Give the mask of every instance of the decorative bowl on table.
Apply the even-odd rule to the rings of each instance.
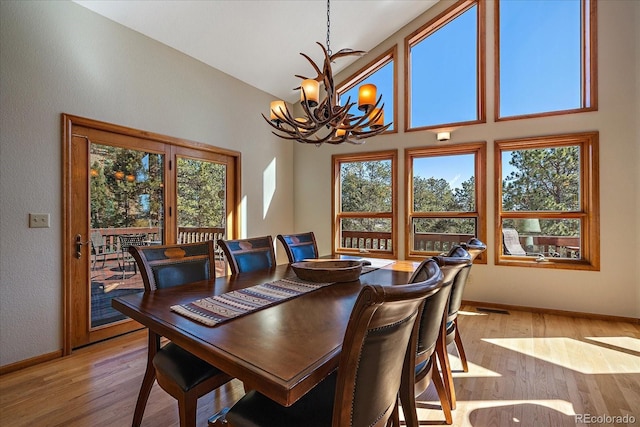
[[[291,266],[298,277],[303,280],[314,282],[348,282],[358,280],[362,270],[362,262],[354,260],[319,260],[315,261],[307,261],[292,263]]]

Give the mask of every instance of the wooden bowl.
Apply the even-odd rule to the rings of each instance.
[[[323,261],[320,260],[316,261],[311,261],[292,263],[291,265],[296,274],[300,279],[313,282],[348,282],[358,280],[362,269],[362,262],[351,260],[339,260]]]

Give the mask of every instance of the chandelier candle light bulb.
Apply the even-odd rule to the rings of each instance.
[[[318,105],[319,95],[319,82],[313,79],[306,79],[302,81],[301,88],[301,102],[305,103],[306,101],[308,107],[314,107]]]
[[[284,119],[285,113],[287,109],[285,103],[281,100],[280,100],[270,102],[270,108],[271,112],[270,119],[274,121],[282,122]]]
[[[362,111],[367,112],[373,107],[376,102],[377,89],[375,85],[371,84],[365,84],[359,88],[358,105],[358,109]]]

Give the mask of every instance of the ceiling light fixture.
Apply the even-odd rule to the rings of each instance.
[[[301,106],[304,112],[304,117],[293,117],[283,100],[270,102],[270,120],[262,113],[263,118],[275,129],[272,133],[280,138],[318,145],[325,143],[336,144],[347,142],[354,144],[362,144],[366,139],[386,131],[392,123],[384,124],[384,104],[380,95],[376,100],[376,85],[366,84],[359,88],[358,107],[363,115],[355,115],[348,112],[354,104],[349,97],[342,107],[338,101],[338,94],[335,89],[331,63],[342,57],[355,55],[360,56],[366,52],[349,49],[342,49],[333,55],[330,46],[330,0],[327,0],[327,31],[326,48],[318,42],[324,53],[324,61],[322,69],[305,53],[299,53],[308,60],[318,76],[313,79],[300,75],[295,76],[302,79],[301,85],[293,90],[300,90]],[[324,98],[320,101],[320,82],[324,85]]]

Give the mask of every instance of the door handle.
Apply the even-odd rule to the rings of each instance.
[[[76,234],[75,238],[76,252],[76,257],[77,259],[81,259],[82,254],[81,250],[83,245],[90,243],[90,241],[82,242],[82,237],[80,234]]]

